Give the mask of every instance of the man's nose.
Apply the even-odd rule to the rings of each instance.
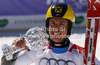
[[[60,31],[60,26],[59,25],[55,25],[55,27],[54,28],[59,30],[56,31]]]

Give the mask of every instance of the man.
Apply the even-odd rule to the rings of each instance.
[[[47,12],[46,17],[46,24],[47,32],[49,35],[48,42],[46,46],[46,48],[41,51],[37,51],[31,50],[28,49],[27,45],[24,50],[22,50],[18,55],[18,53],[14,54],[14,58],[12,60],[8,61],[6,61],[4,57],[2,60],[2,61],[1,65],[29,65],[33,64],[38,65],[83,65],[84,53],[84,48],[81,47],[75,44],[71,43],[69,39],[67,38],[71,35],[72,27],[73,29],[73,24],[75,21],[75,15],[73,10],[70,5],[62,3],[57,3],[59,4],[55,4],[51,5]],[[24,38],[18,38],[13,41],[13,45],[14,45],[18,48],[23,48],[25,46],[25,42]],[[96,58],[95,63],[97,65],[97,64],[100,65],[96,62],[98,62]],[[26,50],[27,50],[29,51],[23,51]]]

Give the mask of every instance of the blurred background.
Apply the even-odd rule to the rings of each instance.
[[[87,0],[9,0],[11,1],[7,0],[6,1],[4,0],[0,0],[0,31],[11,31],[11,30],[15,31],[18,30],[16,31],[21,30],[26,30],[32,27],[39,26],[39,27],[44,26],[45,26],[45,18],[46,12],[50,6],[51,5],[54,3],[66,3],[73,7],[75,13],[76,19],[74,27],[85,27],[86,23],[87,9]]]
[[[45,25],[45,18],[46,12],[50,6],[51,5],[54,3],[65,3],[70,5],[74,10],[76,18],[73,31],[71,36],[70,39],[70,40],[76,44],[81,46],[84,47],[85,41],[85,32],[87,12],[87,0],[0,0],[0,46],[5,43],[10,44],[12,44],[12,41],[18,37],[20,37],[21,34],[25,34],[26,32],[29,28],[38,26],[39,27],[44,27]],[[96,52],[96,58],[97,56],[100,61],[100,57],[99,52]],[[97,51],[99,51],[100,44],[97,44]],[[1,52],[0,59],[2,55],[2,53],[1,48],[0,50],[0,54]],[[99,39],[100,39],[100,35],[98,35],[98,39]],[[98,40],[97,43],[100,43],[100,41]],[[100,33],[100,29],[99,27],[99,31]]]

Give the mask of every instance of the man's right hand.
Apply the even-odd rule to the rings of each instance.
[[[18,38],[13,41],[12,45],[15,45],[17,49],[25,48],[22,50],[21,51],[30,49],[26,46],[25,42],[25,38],[21,37],[23,38]]]

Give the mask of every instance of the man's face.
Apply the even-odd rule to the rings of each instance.
[[[60,18],[51,18],[49,22],[49,34],[52,41],[56,42],[60,42],[64,41],[65,36],[66,38],[68,26],[68,21],[64,19]]]

